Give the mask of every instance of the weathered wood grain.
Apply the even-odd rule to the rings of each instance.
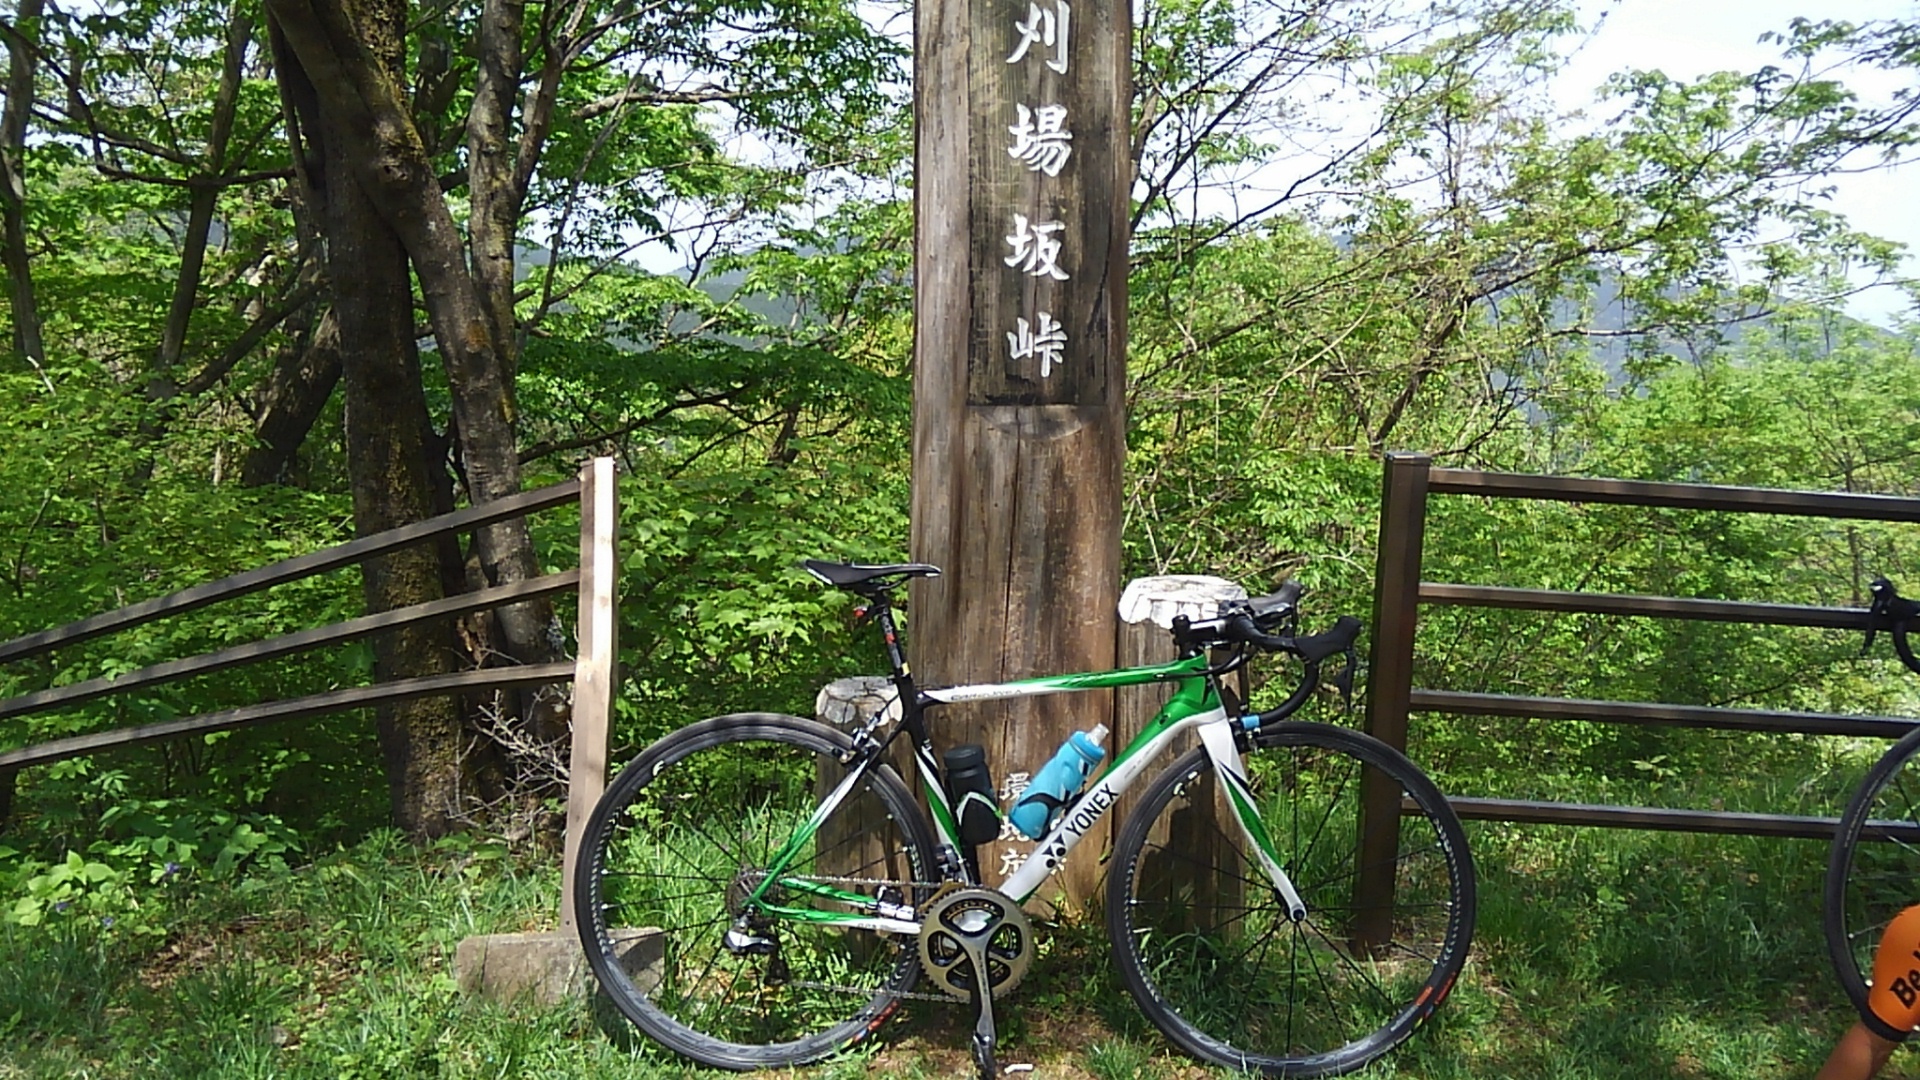
[[[587,821],[604,791],[614,699],[617,691],[619,561],[616,552],[618,521],[617,484],[613,458],[595,458],[582,467],[579,477],[581,500],[579,595],[577,618],[577,656],[574,665],[567,812],[561,892],[561,928],[569,932],[577,928],[572,884]]]
[[[930,683],[982,682],[1109,667],[1115,660],[1115,605],[1119,590],[1128,202],[1129,9],[1123,4],[1073,3],[1065,75],[1038,58],[1009,65],[1030,0],[931,0],[916,6],[916,321],[912,557],[942,566],[944,577],[914,582],[910,645],[919,677]],[[940,747],[967,741],[985,745],[996,777],[1037,770],[1072,731],[1112,722],[1111,691],[959,707],[932,715]],[[1034,171],[1009,154],[1019,104],[1065,106],[1072,153],[1056,176]],[[1015,213],[1035,223],[1061,221],[1059,265],[1067,280],[1007,264]],[[1061,324],[1069,340],[1044,378],[1037,357],[1013,357],[1006,335],[1025,317],[1033,329],[1042,310]],[[1098,859],[1082,854],[1059,880],[1071,903],[1085,899],[1098,879]],[[982,871],[989,883],[1000,880],[1002,844],[982,850]],[[1109,839],[1105,828],[1084,844],[1097,852]]]

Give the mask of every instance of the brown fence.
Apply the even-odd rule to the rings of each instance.
[[[8,782],[19,769],[158,740],[328,714],[414,698],[471,691],[573,682],[571,773],[564,864],[568,880],[586,818],[604,785],[615,654],[616,486],[612,459],[596,459],[582,468],[579,478],[359,539],[0,644],[0,663],[16,661],[349,565],[383,553],[578,501],[581,513],[580,568],[398,609],[101,678],[0,700],[0,719],[32,714],[365,637],[409,625],[571,591],[579,592],[577,658],[571,662],[492,668],[396,680],[131,727],[103,730],[0,752],[0,778]],[[573,925],[571,889],[562,888],[562,923]]]
[[[1913,728],[1915,719],[1452,692],[1413,686],[1415,639],[1421,605],[1460,605],[1564,613],[1584,613],[1866,631],[1866,610],[1446,584],[1420,580],[1427,503],[1431,496],[1466,495],[1913,523],[1920,522],[1920,499],[1880,496],[1583,478],[1535,476],[1434,468],[1424,455],[1392,454],[1386,458],[1366,730],[1404,751],[1412,712],[1502,716],[1544,720],[1575,720],[1785,733],[1827,734],[1897,738]],[[1833,818],[1482,798],[1449,798],[1461,818],[1782,837],[1830,838],[1837,821]],[[1367,792],[1367,812],[1373,817],[1397,812],[1398,793],[1378,784]]]

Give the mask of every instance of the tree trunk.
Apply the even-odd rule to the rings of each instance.
[[[463,474],[471,501],[477,505],[516,493],[521,486],[509,344],[503,346],[495,321],[468,267],[467,250],[446,203],[433,166],[399,89],[396,67],[379,62],[378,35],[342,0],[268,0],[268,9],[311,80],[315,109],[351,144],[343,163],[354,170],[362,190],[406,249],[420,284],[442,362],[448,374]],[[488,584],[503,584],[537,577],[538,565],[524,518],[480,529],[473,545],[480,575]],[[531,663],[552,658],[547,636],[551,607],[528,602],[496,612],[506,652],[514,662]],[[565,738],[564,709],[548,707],[531,721],[537,735],[552,742]]]
[[[339,382],[341,367],[338,317],[330,306],[316,299],[295,310],[285,322],[292,340],[279,351],[267,380],[259,387],[253,406],[255,443],[247,452],[241,466],[242,485],[253,487],[275,484],[305,485],[298,453]],[[288,186],[298,248],[306,262],[299,277],[325,285],[327,246],[324,242],[325,222],[318,220],[320,210],[312,184],[324,178],[325,170],[316,160],[313,168],[297,168],[298,181]],[[289,105],[288,123],[296,149],[303,145]],[[278,35],[273,37],[281,54],[286,50]]]
[[[315,86],[293,50],[276,49],[282,88],[303,133],[318,142],[310,156],[295,150],[324,226],[345,402],[349,473],[357,534],[364,535],[425,519],[443,508],[434,475],[440,459],[422,387],[413,321],[412,290],[406,248],[362,186],[362,173],[354,167],[357,139],[347,128],[353,118],[315,108]],[[460,701],[439,696],[380,708],[378,724],[396,825],[418,838],[449,832],[463,814],[481,762],[469,757]],[[442,597],[457,566],[445,545],[422,545],[370,560],[362,567],[366,609],[376,612]],[[452,629],[443,623],[431,623],[379,636],[374,641],[376,676],[381,681],[453,671],[461,664]],[[354,16],[388,72],[399,65],[405,7],[390,0],[360,0]]]
[[[16,355],[38,369],[44,359],[44,344],[29,264],[24,216],[24,157],[25,137],[34,96],[36,58],[33,49],[39,37],[38,22],[44,8],[43,0],[19,0],[14,21],[15,34],[6,35],[10,63],[5,108],[0,114],[0,261],[4,262],[10,289],[13,346]]]
[[[297,454],[339,380],[342,368],[337,315],[329,308],[309,340],[281,355],[262,393],[255,423],[256,444],[249,450],[241,466],[242,483],[248,487],[295,481]]]
[[[202,183],[190,188],[187,230],[183,237],[181,262],[148,389],[149,400],[159,401],[171,398],[178,393],[177,369],[182,359],[192,315],[198,306],[202,279],[220,191],[216,181],[224,173],[245,60],[252,43],[254,23],[237,5],[229,17],[221,80],[216,91],[206,150],[202,163]]]

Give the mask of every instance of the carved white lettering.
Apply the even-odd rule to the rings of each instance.
[[[1031,47],[1037,44],[1053,51],[1053,56],[1046,61],[1047,67],[1060,74],[1066,74],[1068,67],[1068,45],[1070,37],[1070,6],[1067,0],[1056,0],[1052,11],[1044,9],[1037,3],[1030,4],[1029,14],[1024,21],[1016,21],[1015,30],[1019,39],[1007,63],[1016,63],[1026,57]]]
[[[1054,367],[1062,363],[1067,336],[1061,325],[1048,312],[1039,312],[1036,319],[1037,327],[1031,326],[1025,318],[1016,318],[1016,330],[1006,333],[1011,358],[1017,360],[1037,357],[1040,362],[1040,376],[1044,379],[1049,377]]]
[[[1008,128],[1015,141],[1008,149],[1009,155],[1023,162],[1029,170],[1043,173],[1050,177],[1057,177],[1071,154],[1071,133],[1065,129],[1067,108],[1057,105],[1043,105],[1033,111],[1023,104],[1016,104],[1016,124]]]
[[[1024,860],[1026,853],[1010,847],[1001,850],[999,873],[1003,879],[1016,871]]]
[[[1006,265],[1018,268],[1031,276],[1052,278],[1061,281],[1069,280],[1069,275],[1058,266],[1063,242],[1054,236],[1065,228],[1065,223],[1056,221],[1032,222],[1024,215],[1015,213],[1013,217],[1015,231],[1003,238],[1012,249],[1012,253],[1004,259]]]

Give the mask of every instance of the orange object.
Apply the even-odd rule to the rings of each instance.
[[[1876,949],[1868,998],[1868,1014],[1861,1019],[1876,1034],[1895,1042],[1904,1041],[1920,1024],[1920,904],[1905,909],[1890,922]]]

